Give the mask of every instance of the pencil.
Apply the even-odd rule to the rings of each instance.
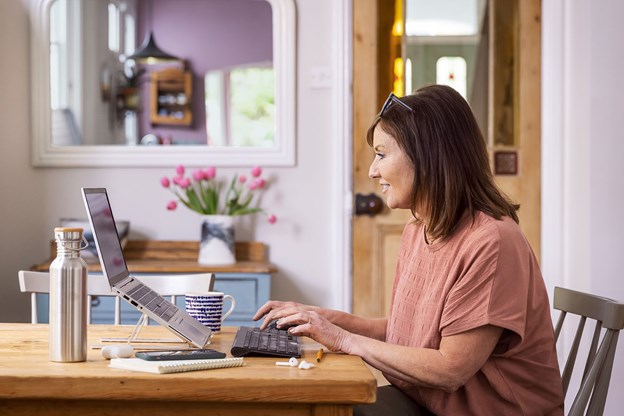
[[[319,362],[320,362],[323,356],[324,352],[323,348],[322,348],[317,352],[316,357],[316,361]]]

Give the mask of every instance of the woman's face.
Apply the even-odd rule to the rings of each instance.
[[[394,138],[380,128],[376,126],[373,136],[373,148],[375,153],[375,157],[369,169],[369,177],[372,179],[378,179],[382,189],[382,193],[386,195],[386,202],[388,206],[393,209],[410,209],[412,202],[412,189],[414,178],[414,167],[408,157],[399,146]]]

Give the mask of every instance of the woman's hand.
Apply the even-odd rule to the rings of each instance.
[[[314,306],[305,305],[293,302],[269,301],[258,310],[252,319],[258,320],[264,316],[263,322],[260,328],[263,329],[273,320],[278,320],[277,324],[278,328],[290,327],[288,330],[291,334],[299,336],[307,336],[322,344],[331,351],[345,351],[346,344],[351,334],[347,331],[332,323],[321,313],[322,309]]]
[[[318,309],[317,307],[306,305],[301,304],[293,302],[273,301],[267,301],[256,313],[252,319],[256,321],[264,317],[263,321],[260,327],[261,330],[265,329],[270,322],[280,318],[277,315],[279,312],[285,309],[298,308],[301,310],[309,310]]]

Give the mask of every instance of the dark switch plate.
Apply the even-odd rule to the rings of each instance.
[[[494,171],[495,175],[517,175],[518,160],[518,156],[517,151],[495,151],[494,156]]]

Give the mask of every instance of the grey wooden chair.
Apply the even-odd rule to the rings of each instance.
[[[585,324],[588,319],[595,321],[591,342],[584,365],[580,386],[576,394],[568,416],[579,416],[584,414],[594,416],[603,414],[608,391],[619,333],[624,326],[624,303],[609,299],[556,286],[554,293],[554,308],[561,311],[555,330],[555,337],[558,338],[567,315],[572,314],[580,316],[573,342],[566,359],[565,366],[562,373],[564,396],[567,393],[584,332]],[[583,360],[579,359],[579,365]]]

